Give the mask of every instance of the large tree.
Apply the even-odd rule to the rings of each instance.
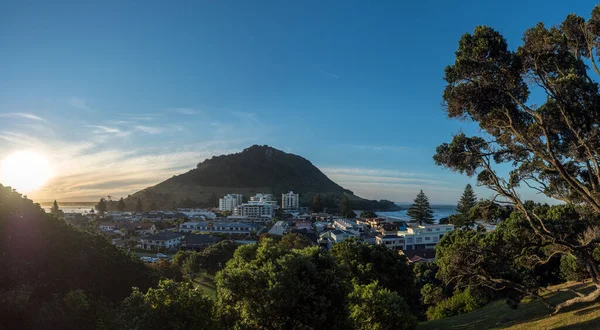
[[[338,213],[343,217],[347,217],[347,216],[352,210],[350,206],[350,202],[347,196],[344,194],[341,199],[339,204],[339,208]]]
[[[321,196],[320,194],[316,194],[313,198],[312,204],[311,209],[312,207],[312,212],[317,213],[319,213],[323,211],[323,207],[321,201]]]
[[[431,208],[427,197],[422,190],[421,190],[414,200],[414,202],[407,211],[407,215],[413,219],[413,221],[418,222],[420,225],[433,223],[433,212]]]
[[[494,191],[499,201],[509,203],[528,224],[534,234],[533,245],[550,253],[571,255],[585,264],[596,288],[592,293],[569,300],[556,306],[555,312],[574,303],[596,300],[600,295],[600,267],[592,255],[600,241],[600,224],[593,219],[600,211],[600,93],[597,81],[600,71],[596,63],[600,54],[600,7],[595,7],[588,21],[571,13],[560,26],[548,28],[542,22],[524,32],[522,44],[515,50],[510,50],[503,35],[489,27],[480,26],[460,39],[455,63],[445,69],[446,87],[443,94],[445,109],[450,118],[469,119],[477,123],[484,133],[482,137],[457,134],[453,140],[438,147],[434,158],[437,164],[477,178],[478,183]],[[528,188],[552,198],[580,206],[569,221],[580,224],[568,234],[550,224],[552,220],[537,213],[523,202],[518,187]],[[506,177],[495,167],[500,163],[509,163],[513,168]],[[531,93],[534,87],[539,93]]]
[[[50,213],[55,216],[57,216],[57,217],[62,215],[62,211],[60,209],[56,200],[54,200]]]
[[[97,210],[101,217],[102,217],[107,210],[107,202],[105,198],[103,197],[99,200],[98,204],[95,205],[95,209]]]
[[[470,227],[474,225],[474,219],[471,212],[472,208],[477,204],[477,198],[470,184],[467,184],[461,197],[457,204],[456,210],[458,213],[450,216],[449,221],[451,223],[458,227]]]
[[[117,206],[117,210],[122,212],[125,211],[126,206],[125,202],[123,198],[119,198],[121,199],[119,200]]]

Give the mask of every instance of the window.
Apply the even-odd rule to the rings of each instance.
[[[440,231],[440,228],[436,228],[436,231]]]
[[[426,242],[427,241],[431,240],[431,237],[425,237]]]

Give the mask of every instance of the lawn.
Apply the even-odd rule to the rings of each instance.
[[[207,273],[201,273],[192,280],[192,284],[196,287],[200,287],[205,294],[212,298],[216,300],[217,297],[216,292],[216,285],[214,281],[214,276]]]
[[[532,329],[600,329],[600,302],[588,304],[578,304],[565,309],[555,316],[550,316],[550,311],[539,301],[523,301],[516,310],[510,309],[504,301],[496,301],[491,303],[479,310],[466,314],[448,318],[420,323],[417,330],[449,329],[504,329],[519,330]],[[593,289],[590,283],[569,283],[549,288],[553,290],[560,288],[569,287],[577,291],[587,293]],[[546,293],[545,296],[554,304],[559,303],[575,296],[572,292],[560,292],[558,293]]]

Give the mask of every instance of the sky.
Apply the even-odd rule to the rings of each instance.
[[[104,195],[122,197],[195,167],[198,162],[215,155],[237,152],[253,144],[267,145],[305,157],[336,182],[365,198],[410,202],[422,188],[433,203],[454,204],[467,183],[476,184],[474,179],[437,167],[432,160],[436,145],[447,142],[457,133],[479,134],[474,123],[448,120],[441,105],[444,67],[453,63],[459,37],[480,25],[492,26],[506,37],[511,48],[518,47],[523,31],[540,21],[557,26],[569,12],[588,17],[596,1],[462,1],[143,1],[3,2],[0,6],[0,159],[19,151],[32,150],[46,157],[52,169],[52,178],[41,188],[27,194],[35,200],[94,200]],[[477,186],[478,197],[491,197],[490,191]],[[545,198],[525,190],[524,197],[541,200]]]

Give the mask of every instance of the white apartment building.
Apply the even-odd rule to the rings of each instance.
[[[250,202],[262,202],[266,204],[271,204],[275,209],[277,206],[277,202],[275,198],[272,194],[265,194],[259,193],[254,196],[250,197]]]
[[[238,216],[252,218],[265,218],[269,219],[273,217],[274,208],[272,204],[261,202],[250,202],[248,203],[242,204],[235,207],[233,212],[234,216]]]
[[[241,194],[229,194],[219,199],[219,210],[224,211],[228,211],[233,212],[236,206],[242,204],[243,195]]]
[[[295,194],[291,191],[286,194],[282,194],[282,208],[285,209],[299,209],[299,194]]]
[[[200,231],[205,232],[210,230],[210,224],[207,222],[183,222],[179,227],[179,231],[182,232],[187,232]]]
[[[392,249],[407,250],[424,249],[432,249],[437,244],[444,234],[448,233],[454,229],[454,225],[448,224],[439,224],[435,225],[430,225],[411,227],[408,228],[404,231],[399,231],[395,234],[389,235],[380,235],[376,236],[376,244],[384,245]]]
[[[334,228],[341,230],[348,231],[349,231],[357,235],[358,235],[364,230],[364,226],[363,225],[359,225],[356,221],[345,219],[335,219],[333,224]]]

